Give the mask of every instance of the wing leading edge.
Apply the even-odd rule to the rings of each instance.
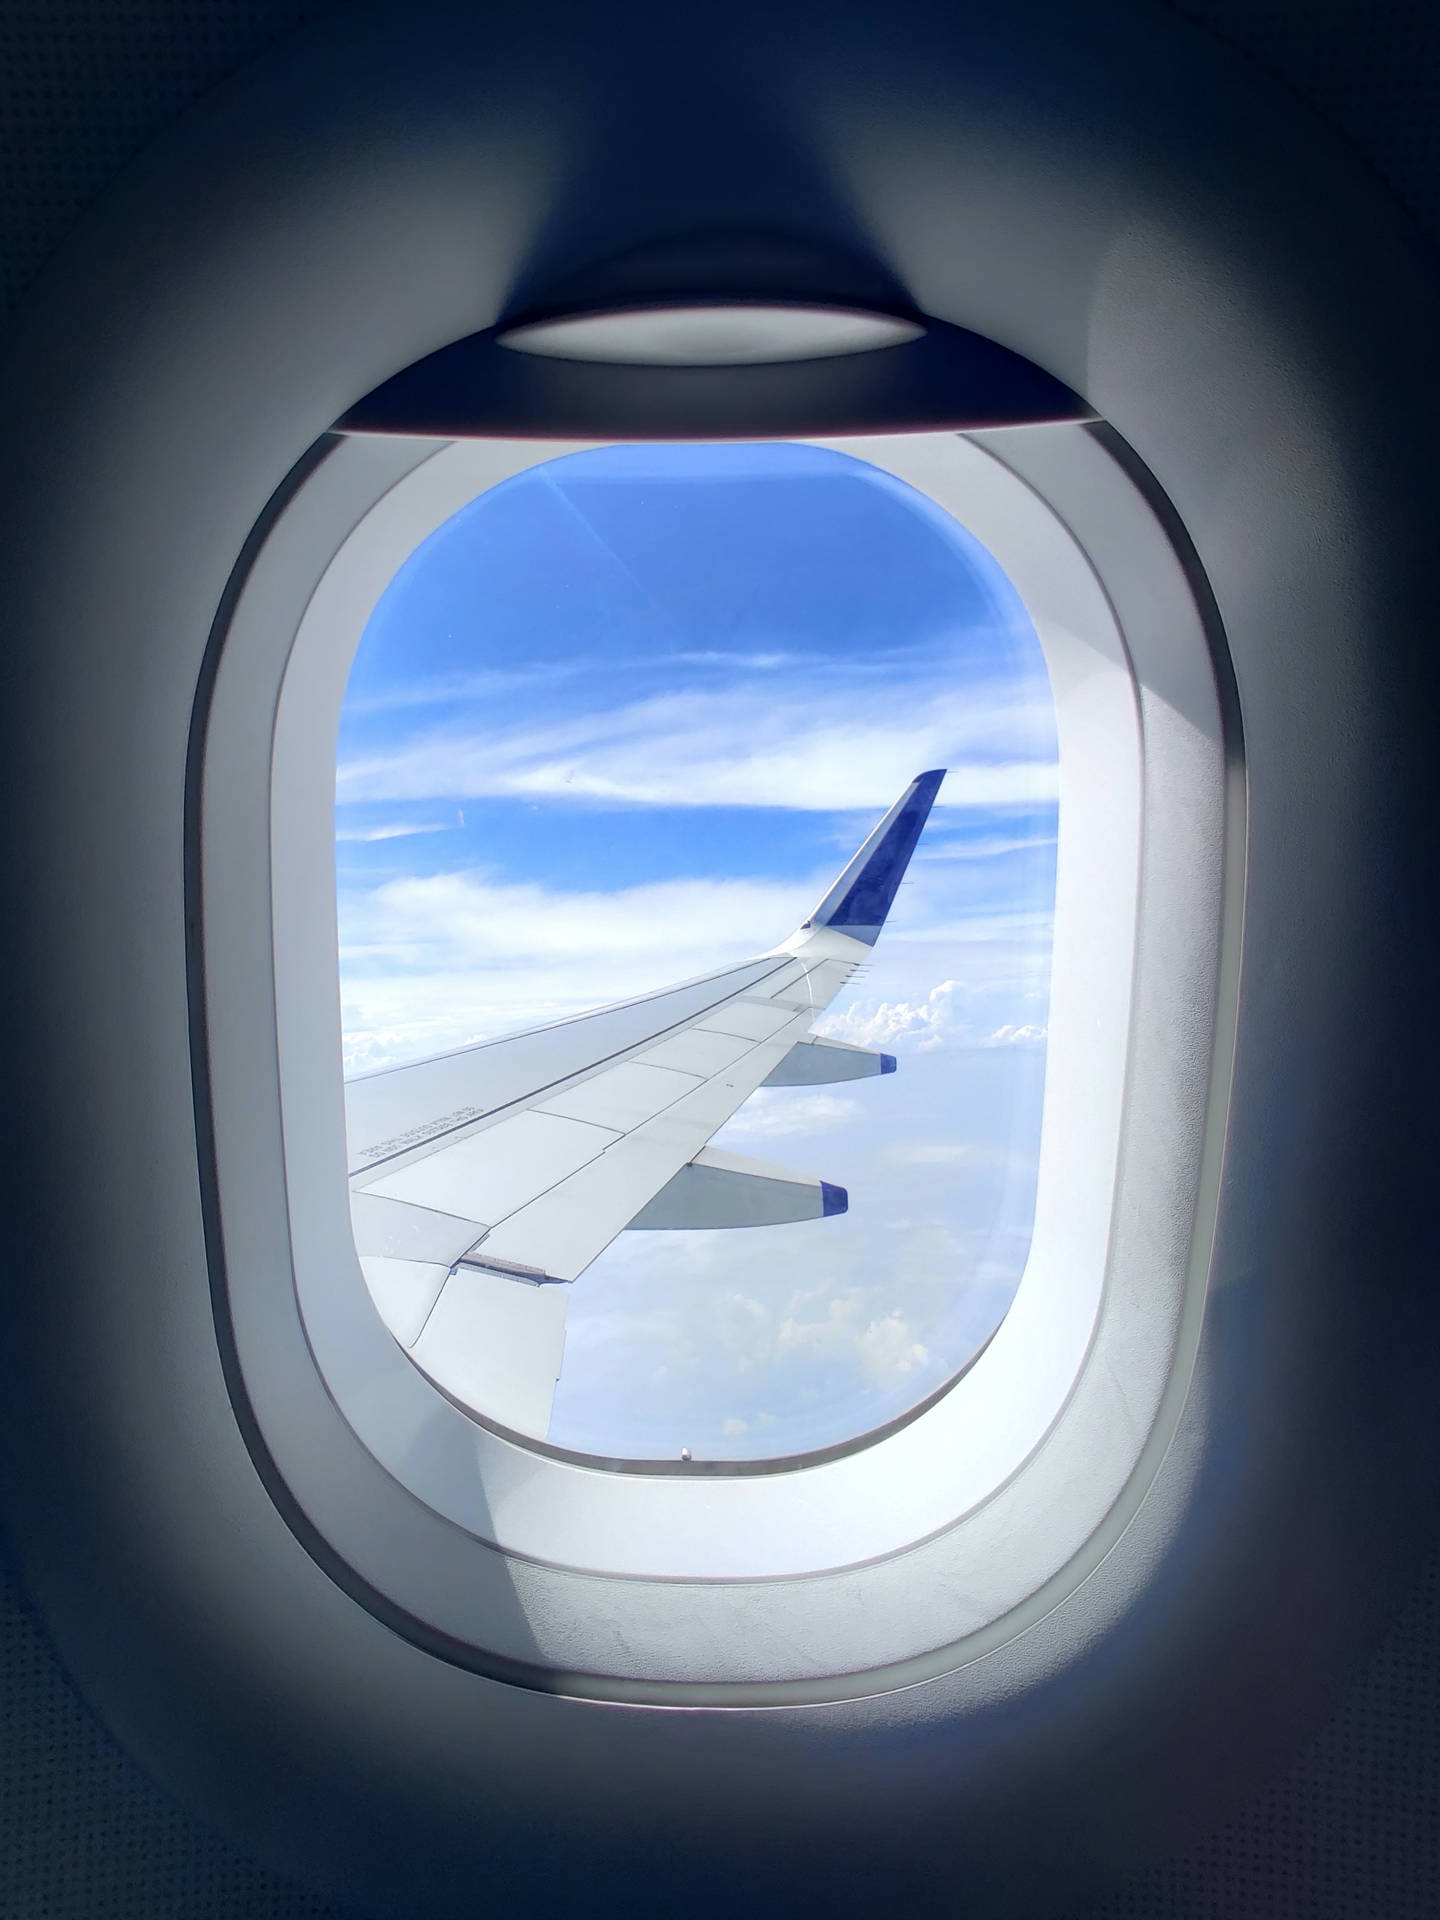
[[[822,1218],[846,1208],[842,1188],[710,1148],[711,1138],[760,1085],[811,1085],[895,1070],[893,1057],[824,1040],[808,1030],[868,955],[882,928],[944,777],[941,769],[913,779],[801,927],[771,952],[743,965],[572,1019],[346,1083],[355,1243],[375,1302],[392,1333],[445,1392],[468,1409],[527,1435],[544,1437],[563,1353],[565,1288],[625,1229],[759,1224]]]

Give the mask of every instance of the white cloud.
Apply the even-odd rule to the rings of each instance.
[[[865,1318],[859,1299],[854,1294],[829,1300],[823,1316],[806,1320],[789,1315],[781,1324],[777,1338],[777,1352],[816,1361],[858,1360],[869,1378],[878,1385],[891,1385],[929,1364],[930,1352],[916,1337],[908,1317],[898,1309]]]
[[[352,1072],[430,1053],[642,994],[761,953],[796,926],[821,889],[817,881],[674,880],[600,893],[496,882],[477,872],[456,872],[389,882],[368,891],[349,889],[341,901],[341,969],[346,1068]]]
[[[1056,837],[1053,833],[1025,837],[1007,836],[926,838],[916,852],[915,859],[920,865],[957,861],[982,861],[1005,856],[1014,853],[1056,846]]]
[[[605,893],[501,882],[475,870],[394,880],[368,890],[348,886],[341,899],[341,967],[346,1070],[359,1071],[560,1018],[662,987],[762,953],[798,923],[823,888],[828,874],[793,882],[752,879],[660,881]],[[949,905],[938,878],[906,894],[908,927],[895,927],[853,984],[860,991],[819,1019],[818,1031],[865,1046],[910,1054],[961,1046],[1024,1046],[1042,1042],[1049,916],[974,913],[936,929],[928,917]],[[791,1118],[761,1119],[764,1098],[752,1107],[756,1132],[800,1132],[801,1097],[787,1092]],[[834,1104],[810,1111],[806,1127],[843,1110]],[[960,960],[966,975],[935,980],[941,966]]]
[[[987,1036],[981,1044],[988,1046],[1032,1046],[1041,1044],[1047,1037],[1048,1030],[1047,1026],[1034,1024],[1008,1025],[1001,1026]]]
[[[740,879],[666,880],[610,891],[564,891],[533,883],[497,882],[474,870],[396,880],[345,900],[341,966],[379,958],[391,963],[478,966],[660,959],[664,970],[648,984],[659,985],[684,975],[688,956],[703,956],[701,971],[722,964],[733,950],[742,958],[787,935],[811,904],[814,882],[790,883]]]
[[[336,774],[341,802],[501,796],[613,805],[775,807],[826,811],[884,808],[922,768],[947,764],[951,770],[938,798],[942,807],[1006,805],[1054,798],[1057,771],[1046,746],[1048,715],[1008,684],[957,690],[952,683],[825,688],[810,674],[796,674],[781,684],[668,694],[538,727],[485,730],[484,724],[428,730],[386,749],[348,759]]]
[[[335,838],[338,843],[371,843],[435,833],[453,831],[458,823],[421,824],[394,823],[363,828],[337,828]]]
[[[990,1166],[998,1163],[1001,1157],[995,1150],[971,1140],[947,1138],[910,1138],[890,1141],[882,1150],[881,1156],[887,1164],[916,1167],[971,1166]]]
[[[550,661],[540,666],[481,669],[465,672],[389,681],[382,689],[366,692],[347,690],[344,708],[344,719],[376,713],[387,713],[413,708],[444,706],[452,708],[467,701],[485,700],[542,682],[549,689],[556,681],[595,672],[595,661],[579,657],[569,661]]]
[[[770,672],[795,664],[826,663],[823,656],[788,650],[751,651],[728,651],[712,649],[681,650],[662,657],[664,663],[718,665],[730,670],[743,670]]]
[[[871,1321],[857,1342],[861,1357],[872,1378],[881,1383],[897,1381],[926,1366],[930,1357],[926,1346],[917,1340],[907,1317],[897,1310]]]
[[[829,1094],[804,1094],[785,1089],[760,1090],[743,1105],[716,1137],[717,1144],[724,1145],[765,1140],[832,1130],[849,1122],[860,1112],[859,1102],[852,1098]]]
[[[855,1347],[854,1321],[859,1304],[854,1297],[843,1297],[830,1300],[823,1317],[804,1321],[788,1315],[779,1325],[775,1347],[780,1355],[798,1353],[814,1359],[848,1356]]]
[[[826,1036],[882,1050],[902,1043],[932,1050],[950,1040],[963,1025],[960,1008],[966,990],[953,978],[934,987],[922,1001],[860,1001],[826,1016],[816,1026]]]
[[[824,1016],[816,1026],[826,1036],[881,1050],[933,1051],[950,1047],[1037,1045],[1044,1041],[1047,1029],[1039,1023],[1010,1022],[992,1026],[994,997],[998,987],[1011,995],[1028,990],[1025,979],[1006,978],[1004,970],[973,984],[948,978],[921,998],[889,1000],[859,999]]]

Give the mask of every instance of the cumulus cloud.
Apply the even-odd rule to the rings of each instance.
[[[931,1359],[927,1347],[915,1338],[908,1317],[896,1310],[870,1322],[857,1341],[859,1353],[871,1377],[883,1384],[899,1380],[925,1367]]]
[[[859,1305],[854,1296],[830,1299],[823,1314],[817,1318],[801,1319],[789,1314],[779,1325],[775,1348],[780,1355],[800,1353],[812,1359],[846,1357],[853,1351],[856,1334],[854,1323]]]
[[[902,1043],[930,1051],[957,1037],[967,1027],[964,1016],[965,988],[955,979],[940,982],[921,1001],[859,1001],[822,1019],[817,1029],[829,1037],[882,1050]]]
[[[857,1360],[875,1385],[889,1386],[926,1367],[931,1359],[926,1345],[917,1338],[906,1314],[898,1309],[869,1315],[854,1294],[830,1299],[822,1315],[808,1318],[789,1316],[779,1326],[776,1342],[778,1354],[800,1356],[808,1360]]]
[[[872,1048],[929,1052],[948,1047],[1039,1045],[1045,1040],[1046,1028],[1039,1023],[988,1023],[985,1012],[994,998],[995,982],[987,981],[979,987],[948,978],[920,999],[891,1001],[859,999],[827,1015],[817,1023],[817,1030],[829,1037]]]
[[[987,1046],[1038,1046],[1047,1038],[1048,1028],[1042,1025],[1030,1024],[1015,1025],[1003,1024],[980,1043]]]

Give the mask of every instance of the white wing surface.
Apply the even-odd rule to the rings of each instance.
[[[362,1266],[381,1316],[419,1366],[462,1407],[530,1437],[544,1438],[563,1353],[566,1289],[622,1230],[756,1225],[819,1218],[846,1210],[845,1192],[822,1181],[709,1148],[710,1138],[760,1085],[811,1085],[894,1070],[892,1057],[822,1040],[808,1031],[875,943],[944,776],[935,770],[912,781],[802,927],[774,950],[747,963],[564,1021],[353,1079],[346,1086],[352,1218]]]

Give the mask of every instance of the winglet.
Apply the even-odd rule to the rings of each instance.
[[[831,927],[867,944],[875,944],[927,820],[946,769],[926,771],[915,778],[877,826],[807,920],[804,927]]]

